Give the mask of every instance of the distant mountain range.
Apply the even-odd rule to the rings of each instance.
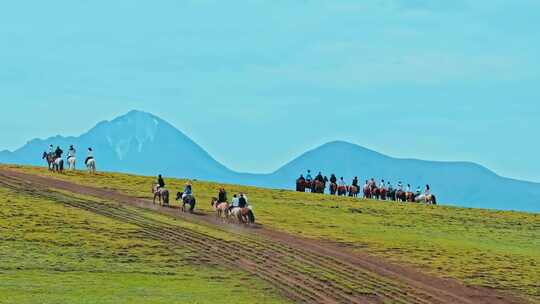
[[[173,177],[185,177],[222,182],[245,184],[264,187],[292,189],[297,176],[309,169],[315,174],[320,171],[327,175],[331,173],[345,177],[348,183],[355,175],[362,179],[368,177],[384,178],[395,183],[399,180],[415,186],[429,183],[441,202],[451,202],[458,206],[540,212],[540,184],[501,177],[486,168],[476,164],[467,162],[441,162],[393,158],[354,144],[338,141],[325,144],[300,156],[271,174],[252,174],[235,172],[218,162],[186,135],[167,122],[151,114],[138,111],[132,111],[111,121],[102,121],[86,133],[78,137],[67,137],[57,136],[42,140],[34,139],[16,151],[0,151],[0,163],[43,165],[41,155],[49,144],[58,145],[65,149],[72,144],[78,148],[79,167],[84,158],[86,147],[93,146],[99,170],[115,171],[149,175],[162,174]]]

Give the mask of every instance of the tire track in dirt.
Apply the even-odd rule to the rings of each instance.
[[[345,252],[337,252],[332,248],[316,242],[302,239],[267,229],[246,229],[218,223],[211,216],[200,217],[213,228],[232,233],[238,241],[227,241],[188,229],[179,230],[172,225],[154,220],[122,207],[86,201],[47,189],[50,187],[142,207],[178,217],[177,213],[170,209],[157,208],[146,201],[111,191],[78,185],[63,181],[0,169],[0,184],[19,192],[27,192],[32,195],[47,196],[72,207],[79,208],[139,226],[150,237],[195,249],[200,254],[201,259],[236,268],[241,268],[269,282],[294,301],[302,303],[441,303],[521,303],[514,298],[502,296],[496,292],[470,288],[452,282],[444,286],[431,285],[424,283],[425,275],[418,276],[421,280],[416,281],[407,274],[399,274],[400,267],[392,269],[376,260],[363,260],[357,261],[358,257]],[[227,260],[232,251],[243,257],[237,260]],[[180,215],[193,223],[193,216]]]

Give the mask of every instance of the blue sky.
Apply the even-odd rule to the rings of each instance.
[[[393,156],[440,160],[467,160],[480,163],[505,176],[540,181],[539,141],[540,123],[540,2],[535,0],[493,1],[392,0],[376,1],[255,0],[249,1],[126,1],[22,1],[3,4],[0,10],[0,97],[2,109],[0,148],[15,149],[31,138],[60,134],[77,135],[92,127],[98,120],[111,119],[132,109],[149,111],[173,123],[226,165],[239,171],[270,172],[308,149],[331,140],[347,140]]]

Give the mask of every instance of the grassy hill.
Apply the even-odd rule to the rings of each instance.
[[[209,200],[224,185],[230,196],[234,193],[245,192],[254,206],[258,221],[264,226],[309,238],[321,239],[336,243],[351,250],[376,255],[400,264],[411,265],[438,276],[453,278],[470,285],[493,288],[520,295],[540,303],[540,215],[534,214],[411,204],[402,204],[308,194],[233,185],[225,185],[196,181],[193,186],[200,210],[210,211]],[[164,289],[175,288],[185,293],[190,287],[201,289],[209,275],[223,277],[223,284],[212,288],[212,295],[224,303],[229,302],[227,286],[236,286],[240,291],[234,293],[240,304],[248,298],[248,286],[261,289],[261,300],[251,300],[260,303],[284,301],[275,296],[259,281],[252,279],[235,279],[224,275],[219,268],[205,269],[203,265],[184,264],[167,270],[167,279],[161,278],[159,269],[167,264],[167,258],[159,256],[167,251],[178,262],[190,254],[172,251],[152,242],[130,243],[134,231],[127,226],[116,227],[113,222],[101,223],[99,218],[54,206],[52,201],[41,201],[37,204],[27,202],[33,198],[0,189],[1,225],[19,236],[16,242],[2,242],[2,276],[9,278],[8,283],[0,282],[0,293],[23,288],[30,280],[36,288],[47,289],[50,282],[42,279],[44,274],[59,267],[74,267],[80,274],[56,272],[60,280],[66,280],[67,289],[54,294],[61,299],[76,299],[79,287],[98,296],[106,294],[105,290],[95,289],[86,282],[95,279],[110,279],[112,286],[124,286],[126,295],[148,288],[153,292],[155,303],[167,296]],[[93,176],[82,173],[68,173],[64,175],[53,175],[42,168],[10,166],[14,170],[68,180],[72,182],[112,189],[137,197],[149,197],[153,177],[108,173],[103,173]],[[51,252],[69,247],[69,252],[57,261],[50,260]],[[169,189],[175,191],[186,181],[167,179]],[[137,263],[125,270],[121,261],[131,256],[136,257]],[[185,273],[201,274],[189,278],[191,285],[172,283],[185,279]],[[204,288],[190,295],[193,303],[197,303],[197,296],[206,295]],[[100,254],[83,249],[104,248]],[[117,250],[108,251],[116,246],[122,249],[125,254],[119,255]],[[49,245],[46,253],[40,253],[44,243]],[[27,270],[24,265],[39,265]],[[12,303],[24,303],[25,297]],[[78,247],[78,243],[85,243],[88,247]]]

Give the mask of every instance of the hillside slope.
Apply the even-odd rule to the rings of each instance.
[[[540,287],[537,283],[540,279],[540,215],[515,212],[493,211],[440,206],[427,206],[415,204],[400,204],[316,195],[278,190],[270,190],[251,187],[228,185],[229,195],[240,192],[247,193],[256,211],[258,221],[265,227],[308,238],[337,244],[341,251],[350,250],[362,255],[366,254],[378,256],[401,265],[410,265],[441,277],[454,278],[468,285],[493,288],[530,299],[536,303],[540,303]],[[148,188],[154,177],[104,173],[93,176],[82,173],[69,173],[65,175],[52,175],[44,169],[14,166],[5,168],[33,175],[63,180],[67,182],[115,190],[135,197],[149,197]],[[194,190],[201,209],[210,212],[210,206],[206,203],[223,185],[204,182],[194,182]],[[180,188],[185,181],[166,179],[169,189]]]

